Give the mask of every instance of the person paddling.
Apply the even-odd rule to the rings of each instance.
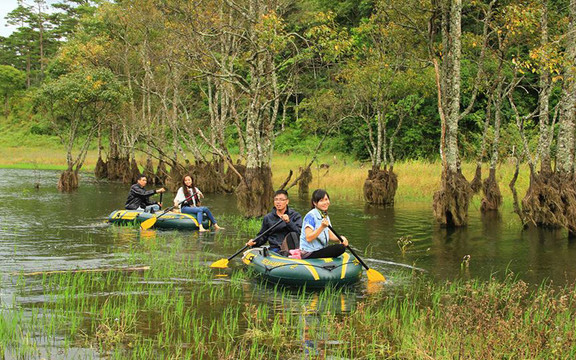
[[[195,186],[193,176],[185,175],[182,181],[182,186],[179,188],[173,203],[176,207],[180,204],[180,212],[188,214],[192,214],[196,216],[199,224],[199,231],[204,232],[209,230],[202,226],[204,212],[213,224],[215,230],[224,229],[218,225],[216,220],[207,206],[201,206],[200,199],[204,198],[203,193]]]
[[[340,242],[340,239],[328,228],[331,224],[326,214],[330,205],[330,199],[328,193],[322,189],[318,189],[313,192],[311,200],[312,210],[309,211],[304,218],[300,239],[301,258],[322,258],[337,257],[344,253],[348,244],[348,240],[342,235],[342,243],[332,245],[328,245],[330,240]]]
[[[252,238],[245,244],[248,246],[261,246],[267,242],[270,244],[270,250],[288,257],[290,249],[297,249],[302,225],[302,219],[300,214],[296,211],[288,207],[289,201],[287,190],[277,190],[274,195],[274,209],[263,218],[261,227],[258,236],[274,226],[276,227],[263,236],[256,241]],[[276,226],[281,219],[284,222]]]
[[[157,193],[164,193],[166,189],[162,188],[151,190],[146,190],[145,187],[147,183],[147,178],[142,174],[138,175],[137,183],[132,185],[125,204],[125,208],[129,210],[142,210],[153,213],[161,208],[162,204],[158,202],[151,202],[149,198],[153,195]]]

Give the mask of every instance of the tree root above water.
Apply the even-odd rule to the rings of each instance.
[[[367,202],[371,204],[382,205],[393,205],[398,185],[397,175],[394,173],[392,167],[390,170],[384,169],[373,169],[369,170],[367,179],[365,180],[363,188],[364,197]]]
[[[554,173],[548,175],[532,174],[529,188],[522,202],[523,211],[527,220],[537,226],[562,227],[568,229],[571,234],[576,234],[576,191],[573,176]]]
[[[488,211],[497,211],[500,207],[502,203],[502,196],[499,187],[495,174],[496,169],[490,169],[489,177],[485,179],[483,183],[482,188],[484,195],[481,204],[481,211],[485,212]]]
[[[436,219],[441,225],[449,227],[457,227],[467,225],[468,221],[468,209],[472,192],[470,185],[460,170],[455,172],[448,170],[443,175],[441,189],[434,194],[433,205],[434,215]]]

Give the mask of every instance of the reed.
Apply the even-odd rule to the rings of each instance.
[[[87,358],[133,359],[150,358],[188,358],[193,359],[232,358],[368,358],[571,358],[576,354],[574,324],[576,320],[576,290],[572,287],[558,288],[546,283],[534,288],[510,275],[499,280],[438,282],[410,272],[387,274],[391,283],[372,291],[363,284],[354,287],[329,287],[319,291],[255,284],[242,267],[234,267],[223,273],[207,267],[207,253],[184,233],[162,235],[162,241],[135,241],[120,254],[126,267],[149,266],[149,270],[138,272],[111,271],[105,272],[54,272],[28,276],[16,275],[9,279],[16,287],[11,306],[0,307],[0,354],[8,358],[39,358],[51,354],[62,354],[81,348]]]

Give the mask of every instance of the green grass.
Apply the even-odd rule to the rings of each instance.
[[[30,129],[25,127],[11,119],[0,118],[0,124],[7,129],[0,134],[0,167],[28,169],[49,169],[62,170],[66,168],[66,155],[63,147],[54,136],[30,134]],[[332,194],[344,200],[363,200],[362,190],[370,165],[351,159],[348,155],[327,153],[319,156],[317,161],[312,167],[313,178],[310,187],[311,191],[317,188],[325,188]],[[441,166],[440,162],[433,162],[410,160],[396,163],[394,170],[398,177],[398,189],[396,195],[396,202],[431,202],[434,192],[439,189],[440,184]],[[299,154],[284,155],[276,153],[272,161],[273,183],[276,188],[284,182],[291,169],[294,173],[291,180],[298,176],[298,169],[308,164],[311,156]],[[497,167],[497,177],[506,207],[512,208],[512,195],[508,185],[514,173],[514,162],[506,158]],[[529,184],[529,174],[527,166],[523,165],[516,186],[520,199],[524,195]],[[96,150],[94,146],[88,153],[82,172],[93,172],[98,158]],[[473,178],[476,165],[473,160],[462,164],[463,173],[469,181]],[[138,152],[137,161],[142,167],[146,160],[145,154]],[[477,196],[471,205],[479,207],[481,197]],[[487,177],[488,171],[484,165],[483,178]],[[320,169],[320,164],[328,165],[330,167]],[[294,194],[297,190],[297,186],[290,191]]]
[[[361,285],[356,288],[327,288],[318,292],[254,284],[242,266],[224,271],[209,268],[206,252],[191,251],[190,239],[176,233],[159,241],[154,238],[138,238],[126,244],[125,266],[149,265],[150,269],[145,271],[71,272],[30,276],[15,275],[7,279],[18,289],[11,302],[15,306],[0,308],[0,353],[6,357],[37,358],[45,354],[66,354],[77,348],[85,349],[87,358],[133,359],[154,358],[213,359],[263,358],[270,359],[301,358],[307,350],[313,358],[412,359],[437,358],[573,358],[576,353],[576,292],[573,287],[557,288],[547,284],[532,288],[511,274],[502,280],[437,282],[412,272],[386,274],[390,283]]]

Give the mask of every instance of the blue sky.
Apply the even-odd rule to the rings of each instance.
[[[9,36],[14,29],[12,26],[6,27],[7,24],[5,19],[4,19],[7,14],[18,6],[17,0],[0,0],[0,36]]]
[[[14,26],[7,26],[6,20],[4,19],[7,14],[13,10],[18,6],[18,0],[0,0],[0,36],[8,36],[17,28]],[[34,5],[34,0],[25,0],[22,2],[26,5]],[[49,4],[59,2],[59,0],[46,0],[46,3]]]

